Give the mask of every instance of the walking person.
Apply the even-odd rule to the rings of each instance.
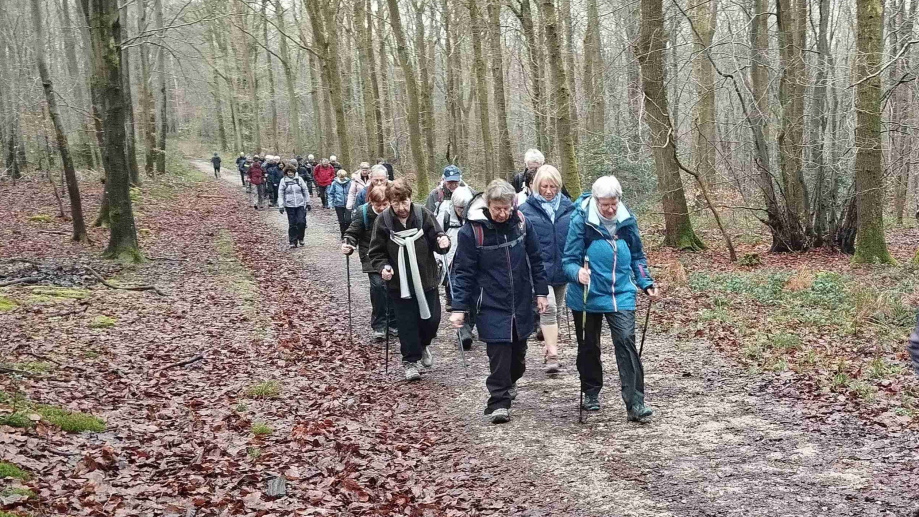
[[[500,178],[490,183],[483,193],[473,198],[466,210],[467,224],[460,229],[455,263],[453,313],[450,318],[453,328],[461,329],[465,318],[464,312],[472,310],[475,303],[479,304],[477,322],[480,339],[485,340],[490,369],[486,383],[489,393],[485,414],[494,423],[508,422],[511,403],[517,396],[517,382],[525,372],[526,340],[534,330],[533,301],[541,314],[546,309],[549,290],[539,248],[539,239],[531,222],[516,209],[514,187]],[[481,300],[476,300],[481,292]]]
[[[289,241],[289,246],[292,250],[298,246],[303,246],[306,226],[306,211],[311,209],[307,186],[303,179],[297,176],[297,169],[295,160],[289,160],[284,166],[284,176],[281,180],[278,189],[277,196],[280,214],[287,213],[289,225],[288,233]]]
[[[271,199],[270,206],[274,207],[278,206],[278,189],[284,174],[279,163],[280,159],[278,156],[268,155],[266,157],[267,164],[265,167],[265,171],[267,178],[269,191]]]
[[[919,313],[917,313],[917,317],[916,326],[909,336],[907,348],[912,362],[914,372],[919,376]]]
[[[404,179],[400,178],[386,186],[386,194],[391,207],[382,212],[375,223],[369,251],[369,256],[373,270],[380,273],[383,280],[388,282],[388,294],[395,311],[405,378],[408,382],[420,379],[418,362],[429,369],[433,364],[433,356],[429,346],[436,335],[441,318],[441,309],[438,289],[439,281],[434,253],[443,254],[450,248],[450,241],[430,212],[411,201],[412,189]]]
[[[313,197],[314,187],[314,180],[312,174],[312,167],[308,161],[304,161],[299,157],[297,158],[298,166],[297,172],[299,176],[307,183],[309,191],[310,196]]]
[[[454,288],[451,282],[455,274],[454,261],[458,243],[458,233],[465,223],[465,210],[474,196],[474,192],[468,186],[461,186],[454,191],[449,202],[449,209],[443,209],[439,222],[451,241],[451,246],[446,255],[443,255],[444,269],[451,273],[445,276],[443,283],[445,287],[445,296],[447,304],[446,311],[452,313],[453,297]],[[464,350],[470,350],[473,342],[473,331],[476,313],[474,309],[478,302],[472,304],[473,309],[466,312],[463,325],[459,330],[459,337]]]
[[[264,203],[266,196],[266,179],[259,158],[256,156],[247,171],[249,185],[248,187],[249,201],[257,211],[264,207]]]
[[[336,172],[342,169],[342,165],[338,162],[337,157],[336,155],[330,155],[329,158],[329,164],[333,167]]]
[[[382,157],[377,159],[377,164],[384,166],[387,171],[389,181],[394,181],[394,170],[393,166],[389,163]]]
[[[565,298],[566,289],[568,281],[562,268],[562,258],[568,232],[570,219],[574,206],[568,198],[561,193],[563,185],[559,171],[553,165],[543,165],[536,171],[532,193],[519,209],[534,226],[539,243],[539,247],[548,283],[550,287],[547,310],[540,315],[540,326],[544,339],[543,359],[545,366],[545,372],[550,374],[559,372],[558,353],[559,319],[561,303]]]
[[[346,207],[348,193],[352,180],[348,178],[347,171],[343,170],[339,170],[336,178],[327,190],[327,195],[329,200],[329,204],[335,209],[342,238],[350,223],[350,211]]]
[[[527,186],[527,176],[529,175],[531,180],[538,168],[545,164],[545,158],[542,152],[537,149],[530,148],[524,154],[524,166],[523,170],[515,174],[512,181],[516,192],[522,192]]]
[[[361,261],[362,271],[368,275],[370,287],[371,313],[371,326],[374,339],[381,340],[385,338],[388,326],[391,336],[398,336],[395,312],[392,304],[387,302],[387,290],[380,272],[374,269],[369,256],[369,249],[375,221],[379,215],[389,208],[389,202],[386,196],[386,185],[381,186],[371,186],[367,203],[356,208],[353,212],[351,222],[344,235],[342,242],[342,252],[346,255],[350,255],[356,247]]]
[[[365,189],[369,182],[370,170],[370,166],[368,162],[361,162],[358,170],[352,176],[348,193],[346,206],[349,211],[360,205],[355,203],[357,196],[360,191]]]
[[[240,174],[242,184],[245,188],[246,184],[246,172],[247,174],[246,164],[247,160],[244,153],[240,152],[238,156],[235,161],[237,168]]]
[[[329,163],[329,159],[323,158],[320,164],[313,168],[313,176],[323,208],[329,208],[327,192],[328,187],[330,186],[335,177],[336,171]]]
[[[216,151],[214,152],[211,161],[213,165],[215,178],[219,178],[221,167],[221,159]]]
[[[640,421],[651,416],[654,412],[644,404],[645,389],[643,368],[635,342],[635,322],[636,290],[641,289],[653,299],[659,294],[649,273],[635,218],[621,201],[622,188],[615,176],[604,176],[595,181],[590,192],[581,196],[575,201],[561,265],[569,282],[565,301],[573,312],[578,344],[577,365],[583,397],[582,409],[595,412],[600,409],[598,394],[603,386],[600,340],[604,318],[610,327],[621,385],[621,392],[629,421]],[[586,290],[586,304],[583,294]]]
[[[388,182],[385,168],[381,165],[378,164],[373,166],[370,170],[369,182],[370,184],[359,191],[356,196],[353,206],[358,207],[366,202],[366,194],[369,189],[370,185],[381,185],[385,186]]]
[[[462,181],[462,174],[460,169],[454,165],[448,165],[443,169],[441,182],[428,194],[424,207],[437,217],[441,215],[441,206],[444,202],[449,201],[454,190],[460,186],[464,185]]]

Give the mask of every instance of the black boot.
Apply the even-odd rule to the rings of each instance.
[[[643,394],[636,394],[633,399],[633,402],[631,406],[627,408],[627,421],[632,422],[642,422],[653,415],[653,410],[650,408],[645,406],[643,400]]]

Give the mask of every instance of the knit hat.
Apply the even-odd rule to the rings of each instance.
[[[443,170],[443,181],[461,181],[462,174],[459,168],[454,165],[447,165]]]

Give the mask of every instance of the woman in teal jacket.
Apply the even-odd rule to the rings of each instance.
[[[561,265],[569,284],[566,295],[566,303],[573,313],[578,341],[577,366],[584,395],[583,408],[590,411],[600,410],[598,394],[604,385],[600,349],[600,337],[604,317],[611,329],[621,384],[621,390],[629,421],[639,421],[652,415],[653,411],[644,405],[644,379],[643,369],[635,343],[635,295],[639,288],[654,299],[658,294],[648,270],[635,218],[620,200],[622,193],[620,184],[614,176],[600,177],[593,185],[591,193],[583,195],[575,201]]]

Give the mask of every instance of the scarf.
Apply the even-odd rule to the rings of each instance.
[[[412,295],[409,289],[406,273],[406,260],[408,261],[413,281],[413,291],[418,302],[421,319],[426,320],[432,318],[425,296],[417,260],[415,241],[424,236],[423,232],[419,227],[396,232],[390,232],[390,239],[399,246],[398,267],[400,282],[400,298],[405,299],[410,299]]]
[[[606,228],[609,233],[611,237],[615,237],[616,229],[617,231],[618,222],[616,217],[610,218],[605,218],[594,205],[593,209],[595,210],[600,221],[602,225]]]
[[[535,192],[533,195],[540,204],[542,208],[546,211],[549,216],[551,221],[555,224],[555,215],[560,205],[561,195],[559,191],[552,200],[548,201],[539,194]]]

